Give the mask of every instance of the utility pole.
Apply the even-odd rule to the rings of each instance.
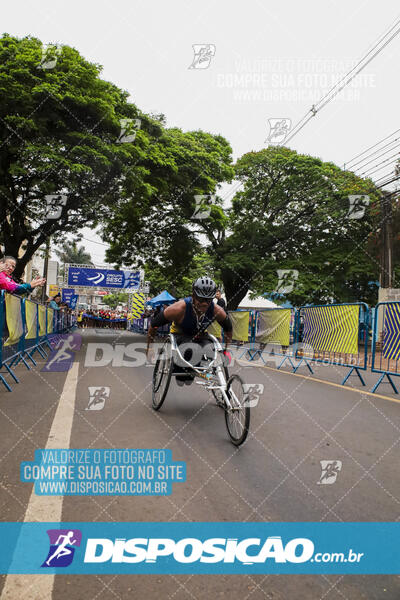
[[[381,288],[392,288],[392,264],[393,244],[392,221],[392,202],[391,200],[392,194],[384,190],[380,201],[381,205],[382,222],[381,229],[381,248],[380,271],[380,284]]]
[[[48,265],[48,264],[50,252],[50,237],[48,237],[46,241],[45,255],[44,262],[43,276],[46,280],[45,284],[42,288],[42,294],[41,299],[44,304],[45,301],[47,285]]]

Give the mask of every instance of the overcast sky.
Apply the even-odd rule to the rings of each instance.
[[[73,45],[86,59],[104,65],[102,77],[127,90],[141,111],[166,114],[168,126],[177,126],[185,130],[201,129],[225,136],[232,144],[235,159],[250,150],[258,150],[268,145],[269,119],[285,118],[296,124],[339,77],[346,74],[396,20],[400,12],[399,0],[323,0],[287,0],[281,4],[265,0],[176,0],[128,1],[80,0],[32,2],[17,0],[2,7],[2,31],[18,36],[33,35],[48,43]],[[399,127],[399,72],[400,36],[397,36],[366,68],[342,94],[327,105],[288,145],[295,150],[341,165]],[[194,44],[210,44],[215,53],[206,69],[192,68]],[[105,245],[84,241],[95,262],[103,262]],[[85,238],[101,242],[92,230],[84,230]]]

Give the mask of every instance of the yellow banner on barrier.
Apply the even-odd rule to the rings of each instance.
[[[27,331],[25,339],[32,339],[36,337],[37,325],[37,305],[33,302],[26,300],[25,303],[25,308]]]
[[[232,339],[240,341],[249,341],[249,323],[250,313],[247,311],[238,311],[240,312],[229,313],[233,326]]]
[[[256,339],[257,342],[266,343],[274,343],[283,346],[289,346],[290,342],[290,331],[291,309],[279,309],[279,308],[259,312]]]
[[[4,345],[6,346],[11,345],[17,343],[20,339],[24,332],[21,311],[21,300],[14,296],[7,294],[5,296],[6,318],[7,325],[9,337],[7,339]]]
[[[382,348],[384,358],[386,359],[398,361],[400,358],[400,304],[397,302],[392,302],[382,306],[384,309],[384,336]]]
[[[50,284],[49,287],[49,297],[51,298],[57,295],[57,294],[61,293],[61,290],[59,286],[54,284]]]
[[[318,307],[306,307],[302,309],[303,323],[304,327],[303,332],[302,341],[312,346],[313,350],[342,353],[347,354],[358,354],[358,348],[359,313],[360,309],[359,305],[330,305]]]
[[[39,335],[43,337],[46,333],[46,307],[42,305],[38,305],[39,311]]]
[[[218,338],[221,338],[222,334],[221,332],[222,330],[221,326],[214,320],[207,328],[206,330],[209,334],[214,336]]]
[[[47,333],[52,333],[53,331],[53,322],[54,310],[52,309],[47,308]]]

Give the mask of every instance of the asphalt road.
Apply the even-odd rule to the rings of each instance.
[[[222,411],[208,393],[195,384],[181,388],[173,381],[162,409],[157,413],[151,409],[151,367],[85,366],[88,344],[106,344],[110,353],[116,346],[143,341],[143,337],[120,331],[86,330],[82,333],[82,347],[75,355],[76,379],[71,388],[64,388],[68,372],[42,372],[43,360],[29,373],[22,365],[16,368],[22,383],[13,385],[12,394],[0,388],[0,512],[3,521],[24,521],[30,514],[45,515],[48,521],[59,510],[63,521],[345,521],[397,521],[400,514],[399,448],[400,405],[395,401],[332,385],[245,363],[236,364],[232,371],[240,373],[246,382],[264,384],[264,392],[252,411],[249,437],[245,445],[237,450],[229,441]],[[249,600],[334,600],[394,600],[400,598],[400,576],[250,575],[169,575],[79,576],[56,575],[50,589],[40,588],[43,578],[26,575],[21,577],[1,576],[1,599],[111,600],[139,597],[170,600],[222,598]],[[51,437],[66,436],[71,448],[170,448],[174,459],[187,462],[187,482],[174,484],[172,496],[118,497],[66,497],[57,501],[44,497],[39,508],[32,496],[32,485],[19,480],[19,462],[33,459],[34,450],[51,444]],[[65,430],[52,427],[62,393],[74,396],[70,431],[66,432],[69,416],[64,417]],[[334,484],[320,486],[321,460],[342,461],[342,467]],[[110,394],[101,410],[87,410],[90,399],[89,386],[108,387]]]

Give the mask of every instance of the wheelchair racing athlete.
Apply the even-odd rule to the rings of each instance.
[[[204,353],[210,359],[213,355],[213,343],[206,330],[215,319],[219,323],[224,331],[225,344],[224,353],[226,353],[228,345],[232,340],[232,324],[230,318],[222,307],[213,303],[217,288],[215,282],[207,276],[197,278],[192,287],[192,296],[179,300],[158,313],[151,321],[151,325],[148,331],[147,352],[156,334],[157,328],[166,324],[171,323],[170,333],[175,334],[178,346],[185,345],[183,357],[194,366],[198,366]],[[179,386],[185,384],[190,385],[194,379],[193,374],[176,375],[176,380]],[[187,373],[187,369],[180,367],[179,372]]]

